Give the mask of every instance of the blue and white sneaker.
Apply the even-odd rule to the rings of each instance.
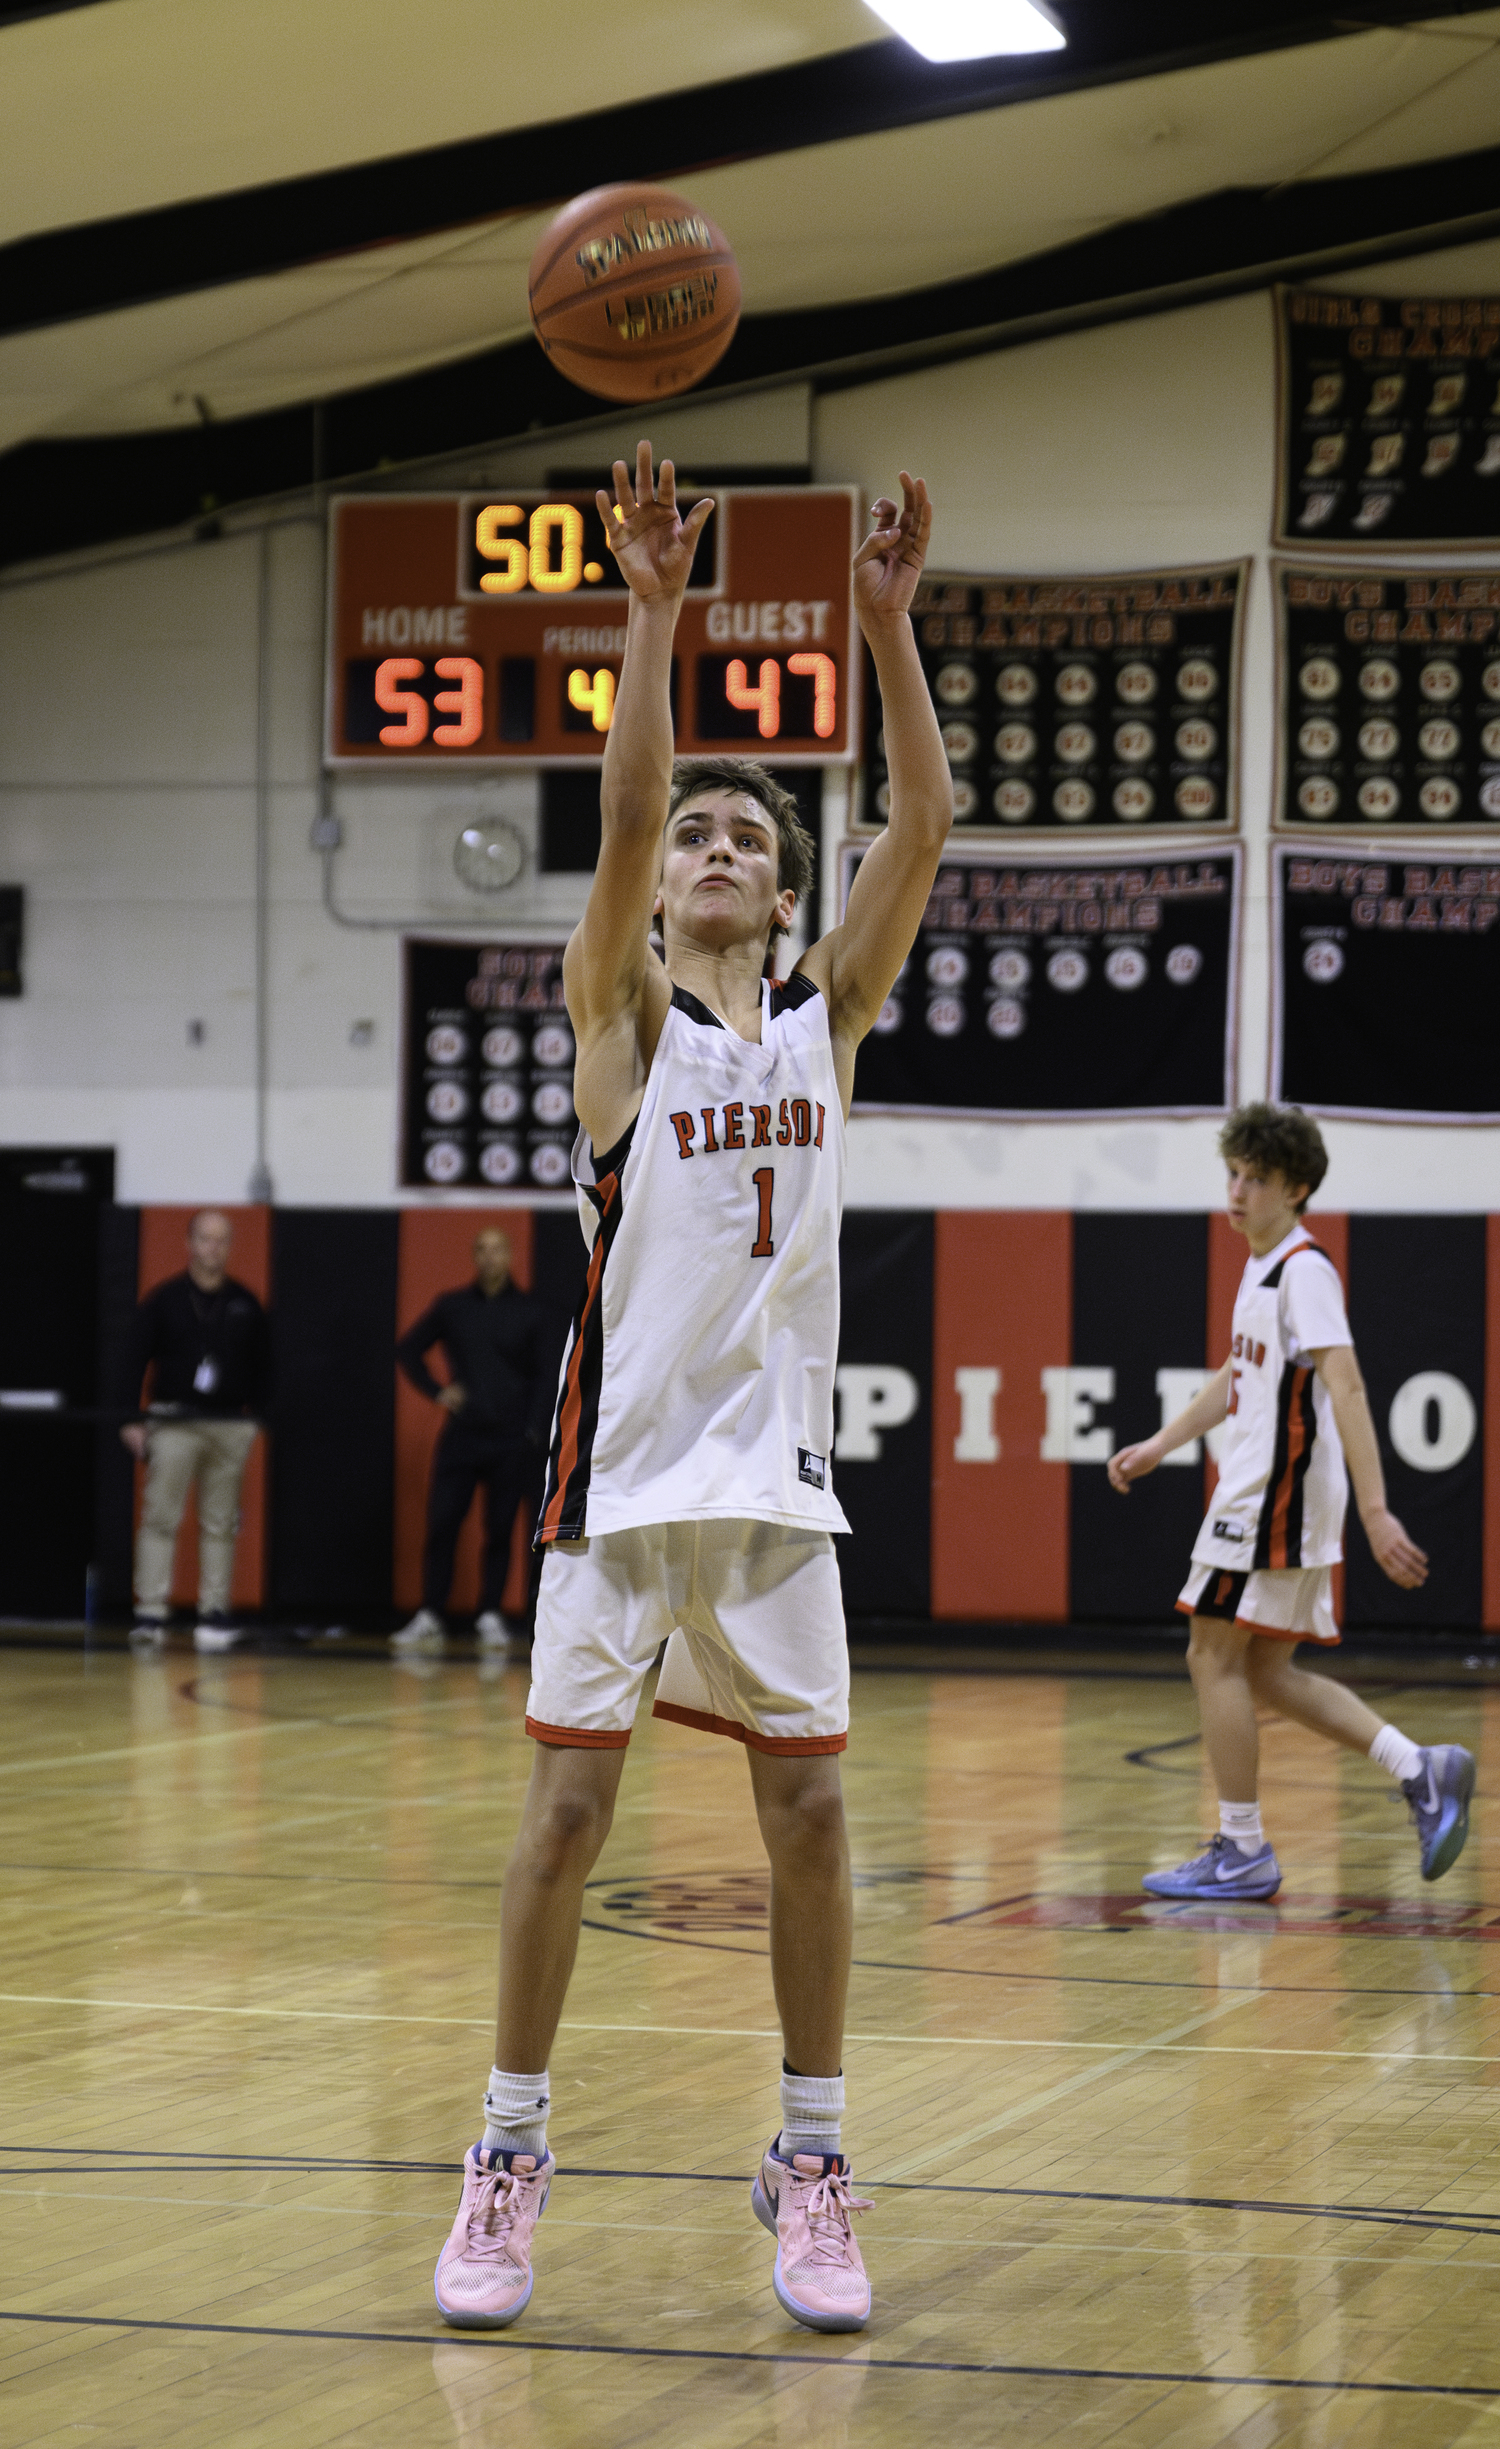
[[[1476,1774],[1473,1756],[1457,1744],[1422,1748],[1422,1769],[1418,1776],[1401,1784],[1421,1844],[1421,1876],[1427,1883],[1441,1878],[1457,1860],[1467,1842],[1470,1804]]]
[[[1268,1841],[1252,1856],[1246,1856],[1234,1841],[1218,1833],[1199,1856],[1169,1871],[1148,1874],[1142,1879],[1143,1888],[1154,1895],[1175,1899],[1245,1899],[1265,1902],[1278,1891],[1282,1876],[1273,1850]]]

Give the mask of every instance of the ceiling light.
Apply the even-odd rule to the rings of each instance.
[[[869,0],[876,13],[928,61],[939,62],[1057,50],[1066,46],[1066,37],[1045,11],[1030,0]]]

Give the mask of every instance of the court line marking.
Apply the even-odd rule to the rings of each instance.
[[[1495,2000],[1500,1994],[1480,1990],[1408,1989],[1278,1983],[1228,1984],[1221,1981],[1170,1980],[1145,1975],[1125,1976],[1044,1973],[1011,1967],[952,1967],[896,1960],[852,1959],[851,1970],[911,1971],[927,1976],[973,1978],[1064,1986],[1094,1986],[1220,1993],[1233,1988],[1264,1996],[1373,1997]],[[694,1948],[707,1952],[730,1952],[769,1963],[769,1949],[741,1946],[597,1921],[584,1914],[581,1927],[637,1941]],[[1140,1935],[1200,1938],[1205,1934],[1179,1925],[1153,1924],[1140,1926]],[[1114,1932],[1058,1927],[1044,1933],[1051,1938],[1100,1937]],[[1035,1925],[1010,1925],[1006,1936],[1040,1929]],[[1262,1935],[1251,1931],[1232,1935],[1255,1937]]]
[[[1435,2258],[1398,2263],[1394,2255],[1335,2250],[1256,2248],[1235,2240],[1219,2246],[1196,2242],[1161,2246],[1143,2241],[1101,2242],[1065,2237],[923,2235],[908,2231],[879,2239],[884,2252],[914,2249],[1002,2251],[1014,2256],[1041,2252],[1142,2257],[1204,2263],[1264,2259],[1337,2269],[1356,2264],[1423,2274],[1450,2270],[1452,2264]],[[0,2184],[0,2199],[18,2199],[39,2205],[85,2201],[128,2207],[175,2207],[283,2217],[330,2216],[362,2219],[370,2223],[420,2223],[435,2233],[446,2212],[337,2204],[299,2198],[191,2197],[104,2193],[97,2179],[87,2190]],[[750,2248],[758,2242],[741,2219],[733,2227],[676,2221],[579,2218],[551,2211],[548,2229],[610,2234],[635,2233],[676,2238],[709,2238]],[[1500,2262],[1464,2253],[1463,2270],[1500,2270]]]
[[[940,2182],[915,2183],[875,2173],[861,2180],[884,2190],[974,2198],[1174,2210],[1206,2210],[1248,2216],[1276,2216],[1334,2221],[1500,2239],[1500,2211],[1448,2210],[1432,2207],[1279,2201],[1268,2198],[1183,2196],[1049,2187],[964,2185]],[[260,2174],[453,2177],[457,2173],[453,2161],[395,2161],[252,2153],[148,2151],[111,2146],[106,2157],[110,2164],[133,2160],[141,2166],[109,2170],[119,2175]],[[562,2179],[744,2185],[744,2172],[600,2168],[562,2163]],[[99,2162],[68,2166],[66,2155],[84,2147],[35,2143],[24,2145],[0,2144],[0,2154],[12,2160],[50,2152],[58,2156],[49,2165],[3,2171],[7,2176],[99,2175]]]
[[[913,2046],[1111,2053],[1121,2067],[1149,2054],[1210,2054],[1408,2064],[1500,2064],[1498,2053],[1419,2052],[1396,2047],[1340,2050],[1283,2047],[1265,2044],[1193,2045],[1175,2039],[1254,2002],[1261,1994],[1252,1990],[1226,2001],[1160,2035],[1138,2043],[1006,2036],[957,2036],[916,2033],[845,2033],[847,2042],[875,2046]],[[0,1992],[0,2004],[32,2004],[101,2011],[413,2025],[459,2029],[490,2029],[492,2017],[444,2018],[357,2011],[293,2009],[254,2005],[226,2005]],[[563,2020],[559,2031],[781,2042],[780,2028],[730,2028]],[[1116,2070],[1107,2065],[1070,2080],[1063,2091]],[[1027,2107],[1043,2105],[1059,2092],[1036,2097]],[[945,2149],[975,2137],[952,2138]]]
[[[524,2339],[449,2330],[440,2333],[382,2332],[182,2321],[93,2314],[32,2313],[0,2307],[0,2320],[24,2324],[246,2337],[317,2340],[338,2343],[387,2343],[408,2346],[460,2345],[488,2351],[593,2355],[634,2360],[765,2364],[983,2376],[1193,2385],[1211,2387],[1500,2400],[1500,2386],[1270,2376],[885,2357],[855,2351],[841,2356],[643,2346]]]
[[[1166,1980],[1158,1977],[1043,1973],[1017,1967],[945,1966],[898,1960],[853,1958],[850,1969],[913,1972],[931,1976],[1067,1986],[1095,1986],[1223,1994],[1229,1988],[1266,1996],[1438,1998],[1484,2001],[1500,2000],[1500,1994],[1477,1989],[1433,1989],[1276,1983],[1228,1984],[1218,1981]],[[440,1880],[314,1872],[296,1873],[85,1863],[33,1863],[2,1861],[0,1870],[19,1874],[115,1877],[270,1884],[371,1886],[384,1890],[412,1889],[499,1894],[500,1877],[480,1881]],[[597,1920],[585,1913],[580,1927],[639,1942],[738,1954],[762,1963],[769,1962],[769,1949],[700,1939]],[[1204,1934],[1185,1927],[1155,1923],[1148,1934],[1198,1938]],[[1042,1935],[1086,1938],[1112,1934],[1084,1929],[1046,1932]],[[978,1874],[938,1871],[923,1875],[960,1882],[976,1878]],[[1428,1944],[1441,1944],[1439,1933]]]
[[[1180,2045],[1182,2037],[1252,2003],[1252,1999],[1237,1995],[1142,2043],[1130,2046],[1087,2044],[1083,2047],[1110,2047],[1112,2054],[1101,2064],[1083,2069],[1080,2073],[1016,2103],[979,2124],[896,2162],[889,2173],[896,2178],[908,2177],[983,2139],[1006,2129],[1086,2087],[1125,2070],[1147,2056]]]
[[[0,1778],[48,1770],[90,1767],[106,1761],[138,1759],[188,1746],[218,1745],[283,1732],[309,1734],[332,1727],[344,1732],[387,1731],[402,1720],[403,1712],[394,1706],[388,1710],[309,1717],[287,1715],[255,1716],[249,1724],[207,1733],[192,1723],[177,1735],[102,1750],[0,1764]],[[472,1705],[472,1695],[461,1695],[424,1705],[435,1713]],[[243,1705],[217,1702],[199,1703],[193,1695],[193,1706],[233,1707],[243,1712]],[[476,1730],[476,1738],[487,1730]]]

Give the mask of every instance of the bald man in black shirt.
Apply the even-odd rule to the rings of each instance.
[[[268,1321],[253,1291],[227,1273],[233,1227],[221,1210],[207,1209],[192,1217],[187,1236],[188,1268],[154,1287],[138,1306],[122,1366],[120,1400],[131,1409],[140,1401],[146,1371],[153,1371],[148,1418],[122,1427],[121,1440],[147,1469],[135,1554],[135,1647],[158,1647],[165,1641],[176,1538],[190,1488],[195,1488],[199,1528],[199,1606],[193,1641],[200,1651],[227,1652],[244,1636],[229,1614],[242,1480],[267,1397],[270,1356]]]
[[[485,1535],[481,1605],[475,1624],[481,1645],[490,1654],[504,1654],[509,1638],[501,1611],[516,1512],[525,1499],[537,1502],[555,1394],[557,1358],[543,1308],[511,1279],[511,1244],[502,1230],[488,1226],[475,1237],[473,1283],[440,1295],[397,1343],[396,1361],[411,1383],[448,1413],[433,1456],[420,1609],[391,1642],[398,1655],[442,1650],[458,1535],[479,1485],[485,1490]],[[425,1356],[436,1346],[443,1348],[451,1375],[445,1386],[432,1375]]]

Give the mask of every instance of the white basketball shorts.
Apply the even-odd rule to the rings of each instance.
[[[830,1535],[742,1518],[643,1526],[549,1546],[540,1580],[526,1726],[533,1738],[559,1746],[622,1747],[628,1743],[644,1679],[664,1639],[667,1644],[653,1714],[740,1741],[763,1753],[792,1756],[841,1752],[847,1743],[849,1670],[839,1574]]]
[[[1194,1565],[1176,1605],[1180,1613],[1239,1623],[1262,1637],[1295,1641],[1305,1638],[1333,1646],[1342,1639],[1332,1608],[1332,1567],[1265,1570],[1235,1573],[1219,1567]]]

